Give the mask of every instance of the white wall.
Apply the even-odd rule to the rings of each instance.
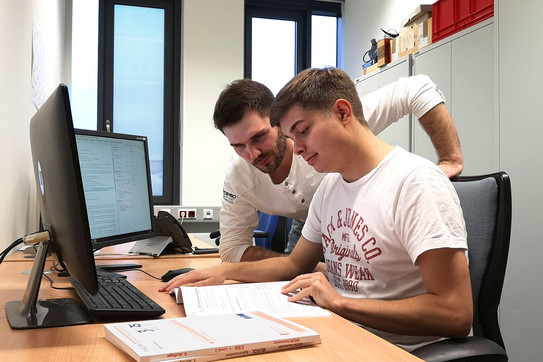
[[[541,65],[543,53],[540,31],[541,15],[543,11],[543,3],[539,0],[524,0],[512,2],[507,0],[494,1],[497,9],[497,34],[499,75],[498,79],[499,89],[500,148],[500,167],[511,175],[512,187],[513,215],[511,242],[508,266],[500,311],[503,336],[511,361],[541,361],[543,314],[541,310],[543,299],[543,283],[541,277],[541,258],[543,254],[543,235],[541,228],[543,217],[543,193],[541,185],[543,178],[543,172],[541,156],[541,141],[543,133],[543,115],[541,111],[541,101],[543,97],[543,71]]]
[[[224,165],[228,164],[233,151],[222,133],[214,128],[212,117],[216,100],[226,84],[236,79],[243,78],[243,46],[244,0],[184,0],[183,17],[183,78],[182,105],[183,141],[181,199],[182,205],[221,206],[222,188],[224,176]]]
[[[2,52],[0,59],[0,78],[2,82],[0,89],[0,119],[2,130],[0,134],[0,153],[2,160],[0,164],[0,246],[2,250],[13,241],[27,233],[36,231],[38,218],[34,177],[32,168],[29,138],[29,123],[36,109],[30,102],[31,78],[32,16],[34,14],[45,43],[46,59],[46,93],[48,94],[61,82],[64,66],[62,55],[64,44],[64,18],[65,0],[19,0],[19,1],[0,1],[0,48]]]

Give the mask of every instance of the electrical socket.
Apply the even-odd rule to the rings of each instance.
[[[185,219],[196,219],[196,209],[178,209],[178,218]]]
[[[213,218],[213,209],[203,209],[203,219],[206,220],[212,220]]]

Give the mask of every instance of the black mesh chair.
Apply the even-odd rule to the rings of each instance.
[[[508,360],[498,321],[497,310],[500,302],[506,267],[509,248],[511,224],[511,186],[509,177],[504,171],[492,174],[479,176],[461,176],[452,180],[458,194],[466,223],[470,274],[472,287],[474,308],[473,335],[464,339],[448,339],[436,342],[420,348],[411,353],[429,362],[448,361],[484,361],[499,362]]]

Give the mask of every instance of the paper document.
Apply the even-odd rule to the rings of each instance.
[[[105,338],[128,354],[137,361],[144,362],[174,360],[206,361],[250,355],[319,344],[321,343],[321,336],[314,331],[294,322],[274,317],[261,312],[229,314],[186,318],[162,319],[145,321],[105,324]]]
[[[288,301],[288,296],[281,293],[281,287],[288,282],[281,281],[279,282],[253,283],[219,285],[215,286],[185,287],[175,288],[172,292],[176,297],[177,303],[184,303],[186,316],[209,315],[232,313],[249,312],[258,310],[280,318],[299,317],[330,316],[330,312],[318,306],[308,298],[296,303]]]

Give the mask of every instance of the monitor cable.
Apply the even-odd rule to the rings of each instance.
[[[10,251],[18,245],[22,243],[23,243],[23,238],[19,238],[10,245],[3,251],[0,254],[0,264],[3,262],[4,258],[8,255]]]
[[[11,250],[23,242],[26,245],[33,245],[37,244],[41,242],[50,240],[50,235],[48,231],[41,231],[26,235],[23,237],[16,240],[11,244],[3,251],[0,254],[0,264],[3,262],[4,258],[8,255]]]
[[[49,277],[45,271],[44,271],[42,276],[46,278],[49,282],[52,289],[61,290],[74,290],[74,287],[58,287],[54,285],[54,280]],[[55,266],[51,266],[50,271],[55,272],[53,271],[58,271],[58,270]]]
[[[162,278],[156,277],[153,275],[141,269],[134,269],[129,271],[135,271],[143,273],[154,279],[158,280],[162,280],[160,279]]]

